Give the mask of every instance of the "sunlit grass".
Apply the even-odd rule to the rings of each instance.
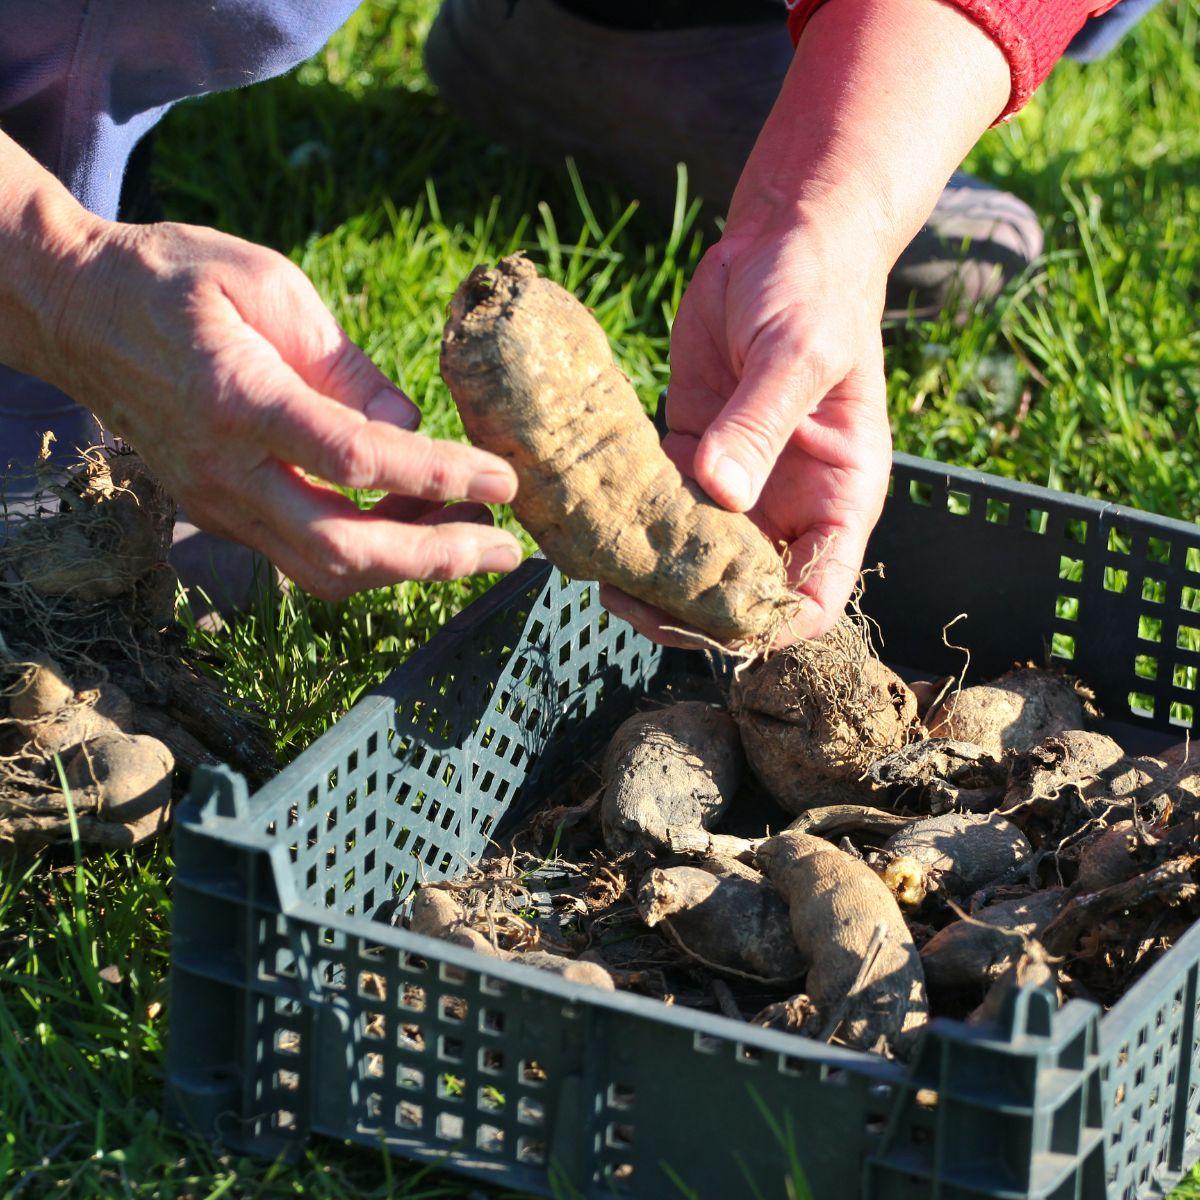
[[[1200,332],[1200,238],[1200,69],[1196,62],[1197,2],[1189,0],[1151,17],[1111,60],[1086,68],[1064,65],[1020,119],[986,136],[969,166],[1032,202],[1046,222],[1047,256],[1000,304],[963,324],[947,317],[918,326],[889,344],[889,396],[899,448],[1189,519],[1200,517]],[[178,107],[162,129],[155,170],[170,217],[206,223],[279,248],[303,265],[348,331],[421,406],[428,431],[453,438],[462,432],[436,368],[447,298],[470,266],[520,247],[593,306],[647,404],[666,383],[669,323],[707,235],[682,201],[672,223],[656,223],[608,186],[569,171],[542,172],[487,144],[447,116],[424,76],[418,53],[435,0],[371,0],[317,58],[283,80]],[[295,1167],[234,1160],[163,1128],[160,1112],[167,993],[170,851],[162,844],[141,854],[0,868],[0,1176],[31,1196],[464,1197],[472,1189],[363,1151],[321,1144]],[[192,632],[231,688],[267,713],[285,757],[297,752],[489,584],[478,581],[381,589],[335,606],[296,593],[266,601],[218,634]],[[1105,586],[1144,586],[1115,567]]]

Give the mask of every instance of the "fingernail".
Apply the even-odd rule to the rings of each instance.
[[[481,556],[477,565],[477,573],[507,573],[513,571],[521,562],[521,553],[518,548],[510,546],[499,546],[486,550]]]
[[[472,476],[468,483],[467,498],[485,503],[507,503],[515,495],[515,485],[512,475],[505,471],[491,470],[483,470]]]
[[[748,473],[742,465],[727,455],[721,455],[716,459],[711,470],[712,479],[724,502],[729,506],[740,511],[750,507],[752,500],[752,487]]]
[[[410,431],[417,430],[422,415],[414,403],[396,389],[383,388],[364,406],[364,414],[368,419],[385,422]]]

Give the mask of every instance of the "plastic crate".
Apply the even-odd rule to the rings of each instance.
[[[174,1114],[237,1150],[270,1155],[298,1150],[312,1133],[379,1146],[527,1194],[784,1198],[795,1165],[818,1200],[982,1199],[1131,1200],[1164,1195],[1200,1151],[1195,1020],[1200,931],[1195,928],[1108,1013],[1076,1000],[1058,1010],[1038,991],[1014,992],[1000,1030],[933,1021],[911,1067],[631,995],[587,990],[526,966],[497,962],[371,919],[385,902],[404,899],[417,881],[457,875],[482,853],[490,833],[540,800],[565,767],[594,752],[637,699],[695,662],[645,641],[601,610],[595,586],[569,583],[544,563],[531,562],[470,607],[289,767],[252,797],[231,771],[202,773],[177,816],[169,1097]],[[964,611],[947,640],[972,646],[970,678],[991,676],[1019,657],[1057,656],[1089,682],[1120,738],[1139,748],[1179,739],[1193,722],[1200,613],[1200,530],[1188,524],[902,457],[868,559],[887,566],[866,592],[889,662],[928,673],[958,672],[963,655],[942,644],[942,628]]]

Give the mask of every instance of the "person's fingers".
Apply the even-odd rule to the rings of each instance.
[[[494,515],[487,506],[470,502],[465,502],[437,507],[417,518],[416,523],[424,525],[436,525],[452,523],[470,523],[488,526],[495,526]]]
[[[826,632],[838,620],[859,581],[869,538],[884,505],[891,459],[891,439],[886,413],[886,395],[881,352],[874,354],[847,377],[844,392],[832,400],[852,416],[849,421],[831,422],[824,434],[824,447],[829,454],[840,451],[849,467],[828,469],[830,478],[842,481],[830,508],[837,520],[815,523],[789,544],[788,579],[814,606],[802,613],[797,636],[814,637]]]
[[[410,579],[445,580],[481,573],[512,571],[521,562],[521,548],[511,534],[474,521],[422,521],[404,524],[360,510],[349,499],[334,490],[314,485],[280,464],[266,464],[256,474],[257,527],[273,545],[258,547],[268,552],[280,568],[308,591],[327,599],[340,599],[355,592]]]
[[[801,601],[788,623],[789,640],[819,637],[833,627],[842,614],[859,578],[869,527],[865,531],[857,521],[839,528],[817,526],[807,531],[788,547],[788,577]]]
[[[361,413],[370,420],[383,422],[412,431],[418,428],[422,416],[416,405],[380,371],[370,359],[341,329],[337,328],[337,343],[329,353],[317,362],[295,364],[296,373],[313,389]]]
[[[369,511],[372,515],[396,521],[407,522],[418,520],[428,514],[444,507],[440,502],[416,497],[397,494],[386,494],[373,505],[362,511]]]
[[[278,254],[256,247],[250,253],[251,263],[244,264],[245,277],[231,300],[246,323],[276,350],[282,359],[310,388],[370,418],[415,431],[422,417],[417,406],[376,367],[367,355],[349,338],[302,270]]]
[[[830,386],[837,382],[825,357],[808,347],[798,347],[794,335],[773,336],[766,330],[758,336],[748,356],[740,380],[728,402],[705,431],[694,459],[695,477],[717,502],[739,512],[753,507],[778,458],[802,417],[816,406]]]
[[[661,443],[663,450],[682,475],[691,478],[694,473],[694,457],[699,444],[699,438],[688,434],[669,432]]]
[[[486,505],[469,502],[446,504],[398,494],[390,494],[383,497],[368,510],[372,515],[395,521],[429,523],[443,523],[447,521],[494,524],[494,516]]]
[[[434,440],[386,421],[374,420],[310,388],[283,363],[264,362],[265,355],[258,355],[248,396],[234,381],[228,406],[253,409],[260,443],[274,456],[328,482],[347,487],[380,490],[440,501],[466,499],[484,503],[507,503],[516,492],[516,476],[511,466],[499,457],[465,444]]]
[[[727,390],[720,392],[706,386],[679,383],[673,379],[669,385],[666,400],[666,425],[671,432],[699,438],[719,415],[728,397],[732,395],[736,387],[736,379],[730,382]]]

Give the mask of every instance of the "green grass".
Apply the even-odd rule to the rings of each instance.
[[[926,324],[889,351],[890,395],[898,448],[1195,520],[1200,514],[1200,343],[1195,316],[1200,300],[1200,72],[1196,60],[1198,0],[1188,0],[1149,19],[1111,60],[1083,69],[1066,63],[1020,119],[988,135],[970,158],[971,169],[1027,198],[1046,219],[1047,255],[1034,276],[964,327],[944,319]],[[592,303],[647,401],[664,385],[670,318],[703,243],[682,210],[671,227],[649,219],[603,183],[531,168],[449,120],[423,74],[418,53],[434,0],[368,2],[322,54],[284,80],[179,107],[163,125],[156,168],[168,213],[277,246],[304,266],[352,335],[421,405],[432,433],[458,435],[458,424],[435,369],[444,304],[467,266],[519,246]],[[143,854],[0,869],[0,1180],[23,1196],[465,1197],[470,1189],[448,1177],[416,1172],[377,1153],[322,1144],[295,1168],[233,1160],[161,1127],[159,1107],[167,996],[170,853],[163,845]],[[298,595],[248,615],[217,636],[195,632],[235,690],[265,706],[285,754],[294,753],[487,585],[483,582],[398,587],[331,606]],[[1177,1196],[1200,1196],[1195,1180]]]

